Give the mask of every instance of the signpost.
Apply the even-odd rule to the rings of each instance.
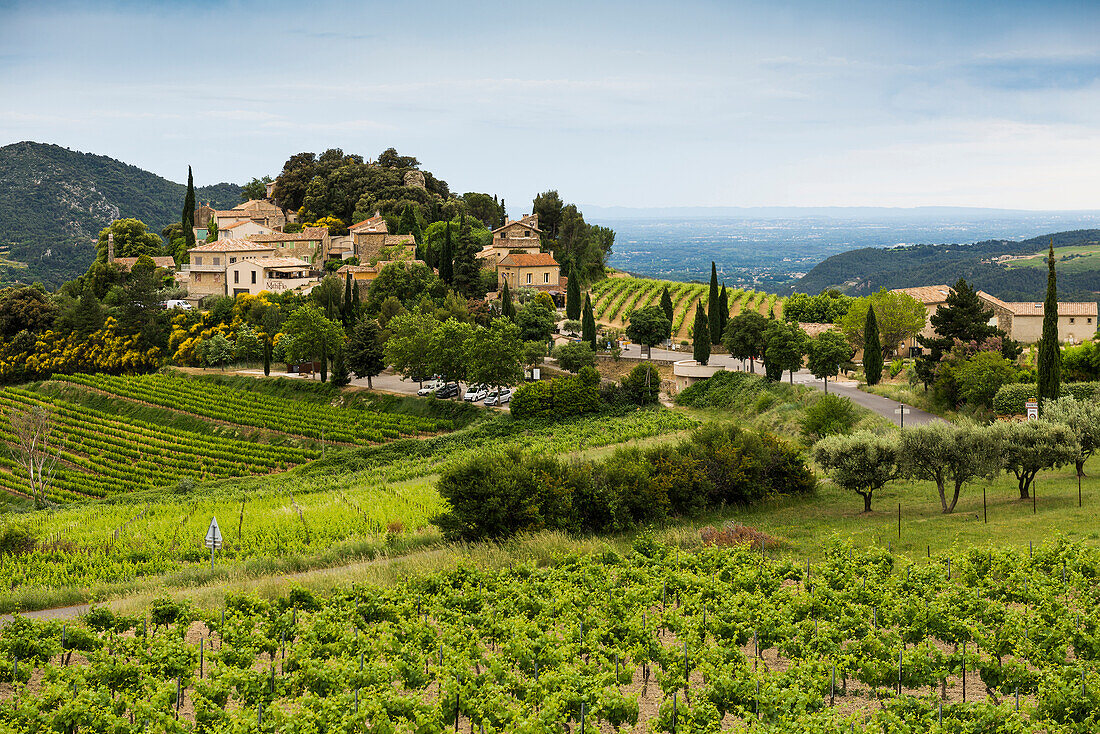
[[[1038,420],[1039,416],[1039,411],[1038,400],[1026,401],[1027,419],[1029,421]]]
[[[899,407],[894,410],[895,413],[900,415],[900,427],[904,429],[904,415],[910,413],[910,409],[903,404],[899,404]]]
[[[222,548],[222,536],[215,516],[212,519],[205,538],[205,545],[211,549],[211,569],[213,572],[214,564],[214,551]]]

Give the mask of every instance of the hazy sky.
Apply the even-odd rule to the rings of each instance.
[[[336,147],[373,157],[390,145],[417,158],[458,192],[474,190],[504,195],[513,215],[527,208],[534,193],[556,187],[567,201],[622,206],[947,205],[1045,209],[1100,208],[1100,3],[984,1],[718,2],[387,2],[0,2],[0,144],[30,139],[112,156],[182,182],[189,162],[199,185],[277,173],[290,154]]]

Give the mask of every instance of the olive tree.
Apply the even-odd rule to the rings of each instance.
[[[861,431],[848,435],[837,435],[826,437],[815,444],[813,450],[814,461],[826,472],[835,484],[843,489],[857,493],[864,498],[864,512],[871,512],[872,494],[898,475],[899,445],[893,437],[876,434],[869,431]]]
[[[943,513],[951,513],[956,507],[963,485],[981,478],[991,479],[999,473],[1002,467],[998,436],[991,428],[974,424],[953,425],[945,422],[936,421],[902,430],[900,439],[899,466],[901,475],[913,479],[936,482]],[[949,502],[946,493],[947,482],[953,483],[953,493]]]
[[[1074,463],[1079,478],[1084,477],[1084,464],[1095,452],[1100,445],[1100,403],[1094,400],[1080,401],[1070,396],[1065,396],[1044,404],[1043,419],[1050,422],[1065,425],[1074,433],[1078,444],[1078,453]]]
[[[1080,450],[1073,432],[1065,425],[1048,421],[1000,422],[993,429],[998,439],[1003,468],[1016,476],[1021,499],[1030,499],[1030,488],[1039,471],[1074,463]]]

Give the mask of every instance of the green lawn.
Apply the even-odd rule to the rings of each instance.
[[[1063,273],[1074,273],[1100,270],[1100,242],[1090,245],[1070,247],[1059,247],[1054,249],[1057,269]],[[1031,258],[1010,261],[1006,263],[1006,268],[1027,268],[1045,270],[1047,266],[1046,257],[1048,252],[1044,251]]]

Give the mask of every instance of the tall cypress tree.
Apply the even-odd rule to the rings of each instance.
[[[352,297],[352,320],[357,322],[362,311],[360,293],[360,289],[357,283],[353,286]]]
[[[1056,273],[1052,237],[1048,257],[1048,281],[1044,312],[1042,335],[1039,343],[1038,362],[1037,394],[1040,413],[1043,409],[1045,401],[1057,399],[1060,393],[1061,361],[1061,351],[1058,330],[1058,310]]]
[[[196,241],[194,231],[195,196],[192,170],[189,165],[188,172],[187,188],[181,220],[181,224],[186,244],[186,249],[190,249],[196,247]]]
[[[673,305],[667,285],[663,288],[660,305],[666,317],[670,323],[674,323],[673,314],[674,316]]]
[[[438,266],[439,276],[443,281],[449,285],[453,279],[453,246],[450,220],[446,225],[444,242],[439,257],[439,262]]]
[[[592,304],[588,295],[586,293],[583,308],[582,331],[582,340],[590,345],[592,350],[596,352],[596,347],[597,331]]]
[[[720,323],[719,329],[720,341],[724,336],[729,317],[729,306],[727,290],[725,284],[722,284],[719,300],[718,318]]]
[[[502,316],[514,322],[516,313],[510,292],[508,281],[505,279],[501,290],[502,312]]]
[[[353,286],[351,273],[349,270],[346,274],[345,288],[344,295],[341,307],[341,313],[343,325],[347,330],[353,319],[353,315],[352,310],[353,306],[352,299],[352,290]]]
[[[566,307],[566,318],[572,320],[578,320],[581,316],[582,310],[581,291],[580,284],[575,265],[571,265],[568,277]]]
[[[709,331],[711,340],[711,344],[721,344],[722,334],[720,330],[721,326],[719,315],[719,301],[720,297],[716,267],[714,261],[712,261],[712,267],[706,316],[709,316]]]
[[[701,365],[708,365],[711,349],[711,334],[708,322],[707,314],[701,302],[697,305],[693,328],[693,359]]]
[[[872,386],[878,384],[882,376],[884,362],[882,353],[879,329],[877,323],[877,317],[873,307],[869,304],[864,330],[864,346],[863,365],[867,384]]]

